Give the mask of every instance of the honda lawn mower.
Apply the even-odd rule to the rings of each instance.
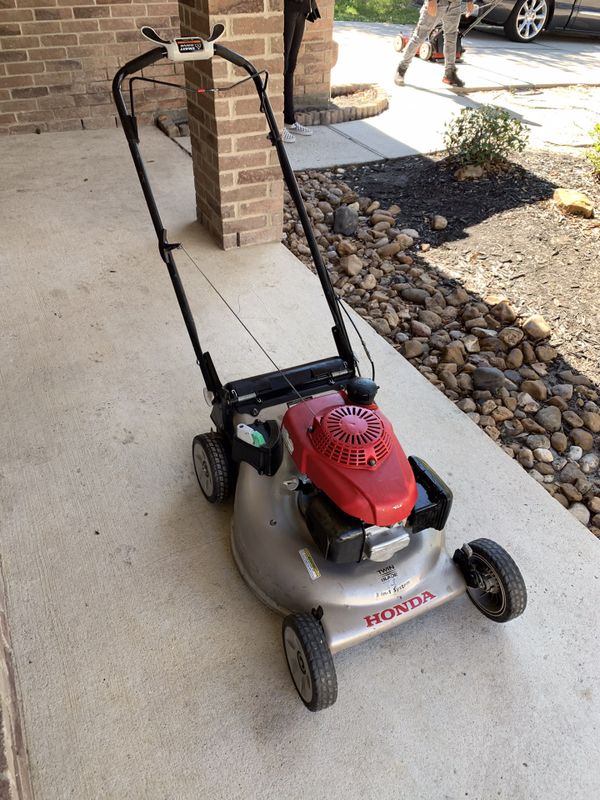
[[[494,0],[489,3],[474,4],[473,12],[470,17],[463,16],[457,33],[456,54],[456,63],[461,62],[465,51],[463,40],[475,26],[481,23],[484,19],[498,4],[501,0]],[[444,63],[444,36],[443,25],[440,23],[434,27],[426,39],[416,50],[416,55],[423,60]],[[401,52],[407,47],[411,37],[405,34],[398,34],[394,40],[394,47],[397,52]]]
[[[431,31],[427,38],[417,49],[415,54],[421,59],[425,61],[444,62],[444,34],[442,25],[440,24]],[[394,47],[397,52],[402,52],[408,45],[410,38],[408,35],[400,34],[394,38]],[[461,62],[465,51],[462,42],[463,36],[460,29],[457,34],[456,57],[456,63]]]
[[[505,622],[519,616],[526,607],[526,587],[513,559],[497,544],[485,538],[476,539],[449,556],[445,550],[444,527],[452,505],[452,491],[423,459],[406,456],[389,421],[375,403],[377,384],[360,376],[342,313],[348,313],[337,298],[324,265],[266,92],[267,76],[240,55],[217,43],[224,26],[217,25],[208,39],[184,37],[165,42],[150,27],[141,29],[145,37],[159,45],[123,65],[114,77],[113,94],[158,239],[158,250],[166,264],[204,382],[214,430],[195,436],[192,447],[193,462],[200,487],[208,503],[222,503],[235,493],[231,538],[232,554],[243,578],[260,599],[283,616],[283,648],[295,687],[307,708],[314,712],[334,704],[338,692],[332,655],[437,608],[466,592],[478,609],[493,621]],[[337,355],[282,369],[273,362],[274,371],[222,384],[209,353],[203,351],[173,255],[179,244],[168,241],[140,153],[132,82],[149,80],[148,67],[166,58],[178,62],[219,57],[244,70],[255,87],[289,192],[295,202],[333,323],[332,332]],[[126,107],[121,84],[129,77],[130,106]],[[180,87],[185,91],[223,91],[230,87],[199,89]]]

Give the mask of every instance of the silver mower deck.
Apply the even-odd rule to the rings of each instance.
[[[287,488],[283,483],[299,475],[294,462],[285,449],[283,463],[274,477],[261,476],[251,465],[241,463],[238,475],[231,538],[233,557],[246,583],[265,604],[284,615],[293,612],[309,612],[320,607],[324,610],[321,621],[330,650],[334,653],[381,633],[437,607],[466,591],[465,579],[444,548],[444,531],[426,530],[410,536],[408,545],[384,562],[364,560],[354,564],[337,564],[323,558],[309,532],[298,506],[298,493]]]

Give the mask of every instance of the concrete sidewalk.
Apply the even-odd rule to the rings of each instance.
[[[524,617],[503,628],[485,620],[465,598],[336,658],[341,693],[335,707],[316,716],[306,712],[291,685],[280,646],[280,620],[254,598],[237,573],[229,551],[230,508],[212,508],[201,497],[191,465],[191,438],[210,425],[200,379],[121,131],[104,131],[13,137],[3,143],[3,327],[0,377],[4,402],[0,425],[3,443],[1,556],[35,800],[199,800],[268,800],[398,798],[492,800],[587,800],[600,794],[598,727],[600,692],[597,664],[600,598],[598,544],[585,529],[369,327],[355,318],[377,363],[380,401],[408,452],[423,455],[451,485],[456,499],[448,529],[449,548],[483,534],[496,539],[513,553],[528,583],[529,605]],[[181,240],[215,286],[278,364],[287,365],[333,352],[327,316],[316,278],[280,244],[221,253],[196,224],[190,159],[157,130],[143,130],[144,149],[171,240]],[[203,341],[226,379],[270,368],[264,354],[183,253],[178,258]]]
[[[399,32],[410,33],[412,27],[377,23],[335,22],[334,37],[339,46],[338,61],[332,72],[332,84],[377,83],[389,93],[390,108],[381,115],[364,120],[314,128],[314,137],[299,137],[287,150],[294,169],[318,168],[398,157],[442,150],[445,124],[464,107],[477,107],[485,102],[504,106],[530,126],[532,145],[589,143],[589,132],[600,115],[600,89],[582,105],[576,91],[573,96],[549,93],[550,98],[538,103],[537,86],[600,85],[600,46],[597,40],[546,35],[528,46],[508,41],[498,30],[487,28],[485,33],[475,30],[465,39],[466,52],[459,72],[468,87],[468,94],[457,94],[442,84],[443,66],[415,58],[411,64],[404,87],[394,86],[393,77],[400,57],[392,44]],[[506,89],[517,90],[511,95]]]

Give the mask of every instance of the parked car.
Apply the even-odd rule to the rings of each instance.
[[[483,21],[487,24],[502,25],[506,36],[513,41],[528,43],[536,39],[544,30],[570,32],[591,35],[600,35],[600,0],[515,0],[499,0],[486,15],[489,4],[482,0],[478,0],[479,17],[486,17]]]

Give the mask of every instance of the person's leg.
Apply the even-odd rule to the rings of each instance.
[[[305,27],[305,20],[303,12],[303,3],[285,2],[284,7],[284,125],[293,125],[295,121],[294,100],[293,96],[294,86],[294,73]]]
[[[396,77],[396,82],[401,84],[410,62],[414,56],[419,46],[423,43],[430,33],[440,18],[439,7],[437,16],[430,16],[427,12],[427,0],[425,0],[420,13],[419,19],[412,36],[403,52],[402,58],[397,68]]]
[[[444,50],[445,72],[443,80],[447,84],[460,87],[465,85],[458,77],[456,73],[456,54],[458,31],[461,13],[461,5],[460,0],[452,0],[447,9],[443,19],[444,43]]]

